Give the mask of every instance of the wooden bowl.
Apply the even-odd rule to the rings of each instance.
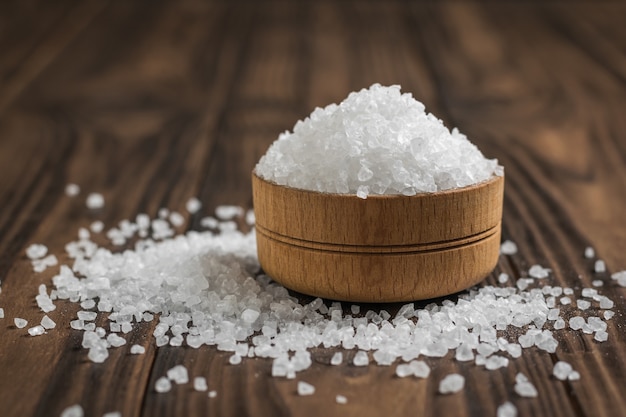
[[[252,180],[258,255],[263,270],[272,278],[286,287],[302,293],[336,300],[366,302],[398,302],[432,298],[454,293],[477,284],[492,271],[497,262],[499,254],[504,178],[496,177],[474,186],[434,193],[419,194],[414,196],[378,195],[362,199],[355,195],[323,193],[291,188],[266,181],[253,173]]]

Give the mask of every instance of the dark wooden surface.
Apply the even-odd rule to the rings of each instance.
[[[375,83],[399,83],[451,126],[458,126],[490,157],[498,157],[507,173],[503,235],[519,244],[519,254],[502,258],[489,283],[503,270],[516,276],[536,262],[554,269],[554,283],[575,287],[590,286],[592,262],[581,257],[584,247],[591,244],[612,272],[626,268],[626,5],[622,2],[468,2],[416,3],[353,1],[288,2],[16,1],[0,2],[0,303],[7,317],[0,319],[0,417],[57,416],[66,407],[79,402],[90,417],[117,410],[125,416],[379,416],[495,416],[497,405],[511,399],[522,416],[626,416],[625,289],[607,281],[601,292],[616,301],[616,316],[608,323],[609,341],[601,344],[577,332],[559,332],[559,351],[552,355],[531,348],[507,367],[493,372],[449,359],[428,360],[434,371],[428,380],[393,378],[394,367],[326,366],[332,352],[316,350],[314,366],[298,377],[316,385],[316,396],[297,397],[295,380],[271,379],[268,360],[248,360],[239,366],[228,366],[227,355],[212,348],[156,348],[148,325],[133,332],[130,339],[147,347],[146,355],[133,356],[118,348],[104,364],[91,364],[80,344],[82,333],[68,329],[78,306],[61,302],[50,316],[60,325],[45,336],[32,338],[13,326],[13,316],[38,321],[42,315],[34,301],[39,283],[49,284],[54,268],[35,275],[23,252],[30,243],[42,242],[58,255],[81,227],[98,218],[110,225],[143,211],[154,215],[160,206],[181,210],[189,197],[198,195],[204,202],[203,212],[188,218],[186,228],[198,227],[199,218],[221,203],[251,206],[250,170],[272,141],[315,107],[341,100],[349,92]],[[166,395],[154,393],[154,381],[177,363],[187,365],[192,376],[205,375],[218,394],[214,400],[183,385]],[[67,182],[78,182],[84,191],[103,191],[108,204],[96,215],[84,208],[83,199],[70,199],[63,194]],[[453,396],[436,395],[438,380],[453,369],[467,376],[466,390]],[[519,370],[530,376],[540,392],[537,399],[522,399],[513,392],[514,376]],[[582,375],[579,382],[559,382],[549,376],[557,359],[569,360]],[[340,392],[348,397],[349,405],[335,405],[334,394]]]

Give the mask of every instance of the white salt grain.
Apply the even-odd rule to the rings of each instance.
[[[605,331],[597,331],[594,336],[594,339],[599,342],[603,342],[607,340],[608,340],[608,333]]]
[[[131,346],[130,351],[131,354],[136,354],[136,355],[145,353],[145,349],[143,346],[136,344],[135,344]]]
[[[315,109],[307,119],[297,122],[292,133],[286,131],[272,144],[255,168],[255,173],[266,180],[295,188],[331,193],[356,194],[363,199],[372,194],[396,194],[411,195],[467,186],[484,181],[503,172],[495,160],[489,160],[456,129],[448,130],[438,118],[425,112],[424,105],[408,94],[401,94],[399,86],[385,87],[375,84],[367,89],[352,93],[341,103]]]
[[[201,202],[198,198],[194,197],[193,197],[188,200],[187,201],[185,206],[187,211],[191,214],[194,214],[199,211],[202,206]]]
[[[104,229],[104,223],[101,221],[95,221],[90,224],[90,228],[91,232],[96,233],[96,234],[101,233]]]
[[[498,282],[502,284],[507,283],[509,279],[509,275],[505,273],[500,273],[498,277]]]
[[[239,217],[243,215],[244,211],[242,207],[231,205],[221,205],[216,207],[215,212],[216,217],[221,220],[230,220],[236,217]]]
[[[369,363],[369,358],[367,352],[363,351],[360,351],[355,354],[353,361],[354,366],[367,366]]]
[[[586,247],[584,251],[584,257],[588,259],[591,259],[595,257],[595,250],[591,247]]]
[[[70,197],[72,197],[77,196],[80,192],[80,188],[77,184],[71,183],[70,183],[66,185],[65,190],[65,194]]]
[[[45,314],[41,321],[41,325],[43,328],[48,330],[56,327],[56,323],[46,315]]]
[[[567,305],[571,304],[572,301],[570,297],[563,297],[560,299],[560,303],[563,305]]]
[[[122,417],[122,413],[117,411],[113,411],[115,412],[108,412],[102,415],[104,416],[101,417]]]
[[[165,377],[161,377],[156,380],[155,385],[155,391],[159,393],[165,393],[170,391],[172,387],[172,385],[169,379]]]
[[[330,364],[334,366],[339,365],[341,364],[343,360],[343,356],[342,352],[335,352],[331,358],[330,363]]]
[[[82,417],[84,416],[84,412],[83,407],[77,404],[69,407],[68,407],[62,411],[60,417]]]
[[[45,332],[44,326],[38,325],[28,329],[28,333],[32,336],[36,336],[43,335]]]
[[[614,318],[615,313],[614,311],[605,311],[603,315],[605,319],[606,320],[610,320],[613,316]]]
[[[516,382],[514,389],[515,392],[522,397],[533,398],[538,396],[538,392],[536,388],[530,381],[527,380],[523,381],[521,380]]]
[[[247,225],[249,226],[253,226],[255,223],[256,222],[255,213],[253,209],[249,209],[246,213],[245,220]]]
[[[579,316],[576,316],[569,319],[569,327],[573,330],[579,330],[583,328],[583,327],[586,323],[584,318]]]
[[[591,305],[590,301],[578,299],[577,301],[576,299],[577,308],[580,310],[587,310]]]
[[[440,381],[439,386],[439,393],[444,394],[449,394],[456,393],[462,390],[464,386],[465,382],[465,378],[461,375],[457,374],[450,374],[445,377]]]
[[[31,244],[26,250],[26,254],[29,259],[33,260],[42,258],[47,254],[48,250],[48,249],[45,245],[39,244]]]
[[[518,413],[517,409],[512,403],[507,401],[498,407],[497,412],[497,417],[517,417]]]
[[[167,378],[177,384],[185,384],[189,382],[188,372],[186,368],[182,365],[178,365],[167,371]]]
[[[580,373],[576,371],[572,371],[568,376],[568,380],[571,381],[575,381],[580,380],[581,377]]]
[[[24,319],[20,318],[14,318],[14,322],[15,326],[19,329],[26,327],[28,323],[28,321]]]
[[[231,356],[230,355],[229,362],[232,365],[237,365],[241,363],[242,361],[242,357],[237,354],[235,354]]]
[[[312,385],[303,381],[299,381],[297,385],[297,391],[298,395],[302,396],[306,396],[313,395],[315,392],[315,387]]]
[[[103,207],[105,203],[103,195],[99,193],[90,193],[87,198],[86,200],[86,204],[87,208],[92,209],[99,209]]]
[[[550,272],[551,272],[551,269],[542,267],[541,265],[535,264],[529,269],[528,273],[530,277],[538,279],[542,279],[548,277]]]
[[[604,284],[605,283],[601,280],[593,280],[592,283],[593,286],[596,287],[602,287]]]
[[[594,264],[594,272],[598,273],[602,273],[606,272],[606,265],[604,261],[599,259],[600,260],[596,260]]]
[[[626,270],[624,270],[612,274],[610,279],[617,281],[618,285],[622,287],[626,287]]]
[[[504,255],[512,255],[516,254],[518,250],[517,246],[513,241],[509,240],[506,240],[501,244],[500,249],[500,253]]]
[[[5,317],[5,313],[3,308],[0,308],[0,319],[4,318]]]
[[[211,398],[216,398],[217,396],[217,391],[213,390],[212,390],[208,392],[208,397]]]
[[[348,403],[347,397],[346,397],[342,395],[336,395],[335,400],[337,404],[339,404],[344,405]]]
[[[573,370],[572,366],[568,363],[563,361],[558,361],[554,366],[553,370],[553,374],[557,379],[562,380],[566,380],[569,376],[570,374]]]
[[[171,224],[175,227],[180,227],[185,224],[185,219],[183,215],[175,211],[174,211],[169,214],[169,220]]]
[[[208,390],[208,387],[207,382],[205,377],[199,376],[201,377],[195,377],[193,381],[194,390],[196,391],[203,392]]]

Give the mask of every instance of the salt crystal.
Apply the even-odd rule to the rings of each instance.
[[[169,220],[172,225],[176,227],[179,227],[185,224],[185,219],[183,215],[179,213],[174,211],[169,214]]]
[[[564,329],[566,325],[565,321],[561,318],[558,318],[555,322],[553,326],[554,329],[557,330]]]
[[[416,360],[412,360],[408,365],[412,372],[415,377],[422,378],[427,378],[430,374],[431,371],[429,366],[423,361]]]
[[[532,266],[531,267],[528,272],[530,277],[538,279],[542,279],[548,277],[550,272],[551,272],[551,269],[542,267],[541,265],[536,264]]]
[[[45,245],[39,244],[31,244],[26,250],[26,254],[28,258],[32,260],[39,259],[43,257],[47,254],[48,250],[48,249]]]
[[[558,361],[554,366],[553,370],[553,374],[557,379],[562,380],[566,380],[570,374],[573,370],[572,366],[568,363],[564,361]]]
[[[606,265],[604,261],[599,259],[600,260],[596,260],[594,264],[594,272],[598,273],[602,273],[606,272]]]
[[[170,391],[172,387],[172,385],[169,379],[165,377],[161,377],[156,380],[155,385],[155,391],[159,393],[165,393]]]
[[[518,414],[517,409],[512,403],[507,401],[498,407],[497,412],[497,417],[517,417]]]
[[[560,299],[560,303],[563,305],[567,305],[571,304],[572,301],[571,298],[567,297],[563,297]]]
[[[580,380],[581,377],[580,373],[576,371],[572,371],[568,376],[568,380],[571,381],[575,381]]]
[[[205,217],[203,217],[200,221],[201,226],[206,228],[210,228],[214,229],[218,227],[219,223],[219,221],[213,217],[209,216]]]
[[[611,277],[614,280],[622,287],[626,287],[626,270],[624,270],[612,274]]]
[[[37,336],[41,335],[45,333],[45,330],[43,326],[39,325],[38,325],[28,329],[28,333],[32,336]]]
[[[104,416],[101,417],[122,417],[122,413],[117,411],[113,411],[115,412],[108,412],[102,415]]]
[[[108,335],[106,341],[107,339],[108,344],[113,347],[119,347],[126,344],[127,343],[125,339],[121,337],[114,333],[112,333]]]
[[[613,311],[605,311],[603,315],[604,315],[605,320],[610,320],[615,314],[615,312]]]
[[[246,223],[248,226],[252,226],[254,225],[256,221],[255,214],[253,209],[249,209],[246,213],[245,219]]]
[[[0,319],[4,318],[5,317],[5,313],[3,308],[0,308]]]
[[[71,406],[64,409],[61,414],[60,417],[83,417],[84,415],[84,411],[82,407],[80,405],[76,404]]]
[[[99,193],[91,193],[87,196],[86,203],[87,208],[92,209],[98,209],[103,208],[105,203],[103,195]]]
[[[560,314],[560,309],[558,308],[554,308],[550,310],[549,310],[548,314],[547,319],[552,321],[558,319]]]
[[[592,286],[597,287],[601,287],[605,284],[604,283],[602,280],[593,280],[592,282]]]
[[[576,299],[577,308],[581,310],[587,310],[591,305],[590,301],[578,299],[577,301]]]
[[[594,336],[594,338],[596,341],[603,342],[607,340],[608,340],[608,333],[605,331],[597,331]]]
[[[230,355],[229,362],[232,365],[237,365],[241,363],[242,361],[242,357],[237,354],[235,354],[231,356]]]
[[[346,397],[342,395],[336,395],[335,400],[337,404],[341,404],[343,405],[347,404],[348,401]]]
[[[598,294],[598,292],[596,289],[590,288],[583,288],[581,295],[586,298],[592,298]]]
[[[187,201],[185,206],[187,211],[191,214],[194,214],[199,211],[202,206],[201,202],[198,198],[194,197],[193,197],[188,200]]]
[[[396,368],[396,376],[403,378],[409,376],[413,374],[413,371],[409,364],[398,364]]]
[[[208,392],[208,397],[211,398],[216,398],[217,396],[217,391],[213,390],[212,390]]]
[[[576,316],[569,319],[569,324],[570,328],[574,330],[578,330],[582,329],[585,324],[585,320],[584,318],[579,316]]]
[[[256,321],[260,314],[258,311],[250,309],[246,309],[241,313],[241,317],[244,322],[249,323],[253,323]]]
[[[467,344],[462,344],[456,349],[455,358],[458,361],[469,361],[474,359],[474,354],[471,347]]]
[[[20,318],[14,318],[14,322],[15,326],[19,329],[26,327],[26,326],[28,323],[28,321],[24,319]]]
[[[515,392],[522,397],[534,398],[538,396],[538,392],[535,386],[531,382],[527,380],[522,380],[516,381],[514,388]]]
[[[297,385],[297,391],[298,395],[302,396],[306,396],[313,395],[315,392],[315,387],[312,385],[303,381],[299,381]]]
[[[177,384],[185,384],[189,382],[188,372],[186,368],[182,365],[178,365],[167,371],[167,378],[168,378]]]
[[[207,382],[205,377],[195,377],[193,381],[194,390],[197,391],[203,392],[208,390],[208,387]]]
[[[500,273],[498,277],[498,282],[502,284],[507,283],[509,279],[509,275],[505,273]]]
[[[367,366],[369,363],[369,358],[367,352],[361,351],[360,351],[355,354],[353,361],[354,366]]]
[[[84,321],[92,321],[96,319],[97,318],[97,314],[96,312],[86,311],[78,311],[77,314],[78,319]]]
[[[355,194],[362,198],[372,194],[401,194],[406,195],[462,187],[484,181],[503,172],[495,160],[489,160],[456,129],[448,130],[439,119],[425,112],[424,105],[408,94],[401,94],[399,86],[384,87],[374,83],[370,88],[351,93],[343,102],[316,109],[303,121],[298,121],[291,132],[285,132],[272,144],[255,168],[255,173],[266,180],[290,187],[330,193]]]
[[[131,346],[130,351],[131,354],[144,354],[146,350],[145,349],[143,346],[136,344],[135,344]]]
[[[584,257],[588,259],[591,259],[595,257],[595,250],[591,247],[586,247],[584,251]]]
[[[56,327],[56,323],[46,315],[45,314],[41,321],[41,326],[45,329],[52,329]]]
[[[440,381],[439,386],[439,393],[444,394],[449,394],[456,393],[462,390],[465,383],[465,379],[462,375],[458,374],[449,374]]]
[[[606,310],[615,306],[615,303],[611,299],[607,297],[601,296],[600,299],[600,307],[601,309]]]
[[[343,356],[341,352],[335,352],[331,358],[330,363],[330,364],[335,366],[341,364],[343,360]]]
[[[500,249],[500,253],[506,255],[512,255],[516,254],[518,250],[517,246],[513,241],[509,240],[506,240],[501,244]]]
[[[65,194],[70,197],[72,197],[77,196],[80,192],[80,188],[77,184],[71,183],[70,183],[66,185],[65,190]]]
[[[244,209],[238,206],[228,205],[221,205],[216,207],[215,212],[216,217],[221,220],[230,220],[236,217],[241,217],[244,213]]]

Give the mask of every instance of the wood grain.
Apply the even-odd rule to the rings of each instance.
[[[608,274],[626,268],[626,144],[622,132],[626,130],[626,55],[626,5],[622,2],[416,2],[385,1],[252,2],[148,1],[125,2],[11,0],[0,3],[0,302],[6,317],[0,320],[0,416],[57,416],[69,405],[81,403],[88,417],[118,410],[125,416],[381,416],[495,416],[497,406],[510,399],[519,409],[519,416],[624,416],[626,375],[625,290],[611,281]],[[35,339],[13,325],[14,316],[36,323],[43,317],[34,300],[39,284],[50,285],[53,269],[35,275],[23,252],[30,243],[44,243],[58,256],[80,228],[97,219],[110,227],[143,211],[154,216],[161,206],[183,212],[188,197],[200,196],[203,211],[189,216],[179,232],[198,228],[200,219],[222,203],[252,206],[250,171],[272,141],[315,107],[326,105],[374,82],[402,84],[449,126],[458,126],[489,158],[497,157],[506,170],[502,235],[518,243],[519,253],[501,258],[485,283],[495,285],[500,271],[519,278],[536,262],[553,269],[552,285],[568,286],[578,292],[598,278],[605,282],[600,291],[616,302],[616,316],[608,322],[609,341],[597,344],[591,336],[568,331],[559,332],[559,350],[551,355],[531,348],[507,367],[493,372],[449,358],[427,359],[433,374],[426,380],[393,378],[394,367],[327,366],[333,351],[316,349],[312,368],[297,377],[317,386],[316,396],[297,397],[296,381],[270,378],[271,362],[251,359],[236,367],[228,364],[228,354],[208,348],[155,347],[151,325],[143,325],[128,335],[129,342],[146,346],[146,355],[129,355],[126,349],[113,350],[105,364],[91,364],[80,346],[82,334],[68,328],[79,306],[62,302],[49,314],[59,327]],[[205,375],[218,396],[213,400],[185,385],[164,396],[153,391],[155,380],[176,364],[187,365],[191,376]],[[454,396],[436,395],[438,381],[452,371],[467,377],[466,390]],[[556,360],[568,360],[581,374],[581,381],[561,383],[549,376]],[[536,399],[522,399],[512,391],[517,371],[528,375],[541,393]],[[607,274],[592,273],[593,263],[581,255],[588,244],[607,262]],[[106,207],[94,212],[85,209],[84,198],[90,190],[104,193]],[[77,182],[84,191],[75,199],[63,195],[66,183]],[[362,309],[397,309],[399,305],[362,305]],[[349,397],[347,406],[334,403],[337,392]]]

